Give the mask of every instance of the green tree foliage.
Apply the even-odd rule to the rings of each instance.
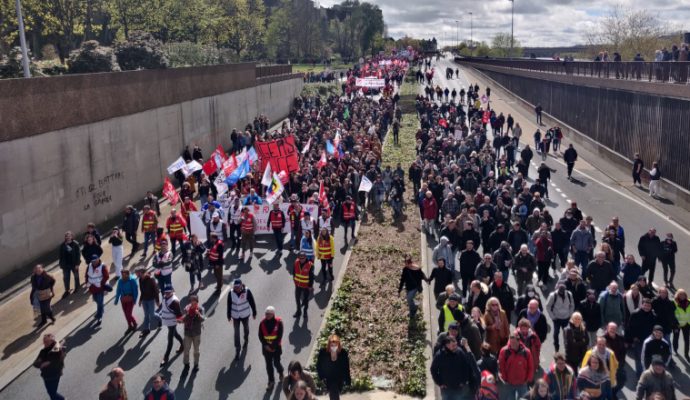
[[[511,42],[511,33],[497,33],[493,38],[491,44],[491,51],[489,55],[496,57],[504,58],[509,57],[517,57],[521,56],[523,52],[521,44],[517,38],[513,38],[512,43]]]
[[[69,69],[69,73],[83,73],[106,72],[119,71],[120,69],[114,54],[110,47],[101,46],[97,41],[93,40],[84,42],[79,49],[71,52],[68,63]]]
[[[122,70],[153,69],[167,68],[168,62],[162,50],[162,43],[147,32],[135,31],[129,35],[129,39],[116,43],[115,52],[117,62]]]

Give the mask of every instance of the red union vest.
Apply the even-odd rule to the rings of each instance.
[[[312,261],[307,261],[302,267],[299,260],[299,259],[295,261],[294,268],[294,282],[297,287],[304,288],[309,288],[309,273],[312,267]]]
[[[154,398],[154,394],[152,393],[151,393],[147,395],[146,400],[155,400]],[[163,393],[160,398],[160,400],[168,400],[167,393]]]
[[[154,244],[154,248],[156,252],[159,252],[161,248],[161,243],[164,242],[168,242],[168,238],[166,234],[164,233],[157,237]]]
[[[241,224],[241,231],[244,232],[249,232],[253,233],[254,231],[254,216],[250,213],[248,213],[245,218],[244,215]]]
[[[269,220],[271,224],[272,229],[275,230],[282,230],[282,229],[284,225],[284,219],[282,215],[282,212],[278,210],[272,210],[269,215]]]
[[[144,232],[155,232],[157,228],[156,217],[156,215],[154,211],[149,211],[143,215],[142,222],[142,227]]]
[[[318,238],[317,243],[318,254],[319,254],[321,259],[330,259],[332,258],[331,253],[332,253],[331,242],[330,237],[323,239],[319,236],[319,240]]]
[[[343,216],[344,220],[353,220],[355,217],[355,207],[353,202],[348,202],[346,201],[343,205]]]
[[[265,318],[261,321],[260,326],[260,330],[264,339],[267,343],[271,344],[278,339],[279,326],[281,323],[281,319],[278,317],[274,317],[276,322],[271,332],[269,333],[266,327],[266,320]],[[279,339],[276,345],[281,346],[281,342]]]
[[[175,217],[168,217],[168,227],[170,234],[171,238],[175,238],[176,239],[182,236],[184,227],[180,216],[176,215]]]
[[[219,245],[222,244],[222,240],[219,239],[213,246],[209,251],[208,255],[209,261],[218,261],[220,258],[220,253],[218,249]]]

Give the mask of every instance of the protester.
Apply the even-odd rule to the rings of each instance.
[[[39,305],[41,320],[38,327],[44,326],[49,318],[54,324],[55,320],[51,306],[51,302],[54,295],[54,291],[55,279],[48,273],[44,269],[42,264],[37,264],[34,268],[30,279],[31,289],[29,299],[32,307],[37,301]]]
[[[291,361],[288,365],[287,369],[288,373],[282,381],[282,387],[283,393],[288,397],[300,381],[305,383],[306,389],[310,389],[311,393],[316,393],[316,386],[314,380],[309,372],[303,370],[301,363],[298,361]]]
[[[250,314],[254,320],[257,314],[255,301],[251,291],[243,283],[241,279],[237,278],[233,282],[233,286],[232,290],[228,296],[227,307],[227,320],[233,322],[235,354],[235,360],[238,360],[240,356],[240,322],[243,326],[244,332],[244,348],[247,348],[249,336],[249,320]]]
[[[144,399],[147,400],[175,400],[174,391],[170,389],[164,378],[162,374],[156,374],[152,379],[152,388],[145,394]]]
[[[474,358],[459,347],[456,338],[449,336],[444,339],[442,350],[435,353],[431,365],[431,374],[435,384],[440,386],[442,398],[450,399],[454,398],[465,399],[473,398],[472,397],[479,385],[479,372]]]
[[[422,282],[428,280],[421,268],[413,263],[411,256],[405,256],[405,265],[402,271],[398,291],[399,295],[404,286],[406,292],[406,296],[409,313],[409,318],[412,319],[415,317],[418,307],[415,301],[415,296],[423,291]]]
[[[284,370],[280,360],[282,351],[283,324],[281,318],[275,316],[275,308],[272,306],[268,306],[265,312],[265,316],[259,324],[258,336],[262,346],[262,354],[264,358],[268,377],[268,381],[267,390],[271,390],[275,386],[274,368],[278,373],[281,383],[284,378]]]
[[[125,333],[134,332],[137,330],[137,322],[133,315],[133,310],[139,295],[139,287],[136,277],[130,277],[130,272],[127,270],[123,270],[121,278],[118,282],[114,301],[114,305],[117,305],[119,301],[122,303],[122,307],[128,327]]]
[[[135,271],[135,273],[139,282],[139,290],[140,294],[139,299],[139,306],[143,308],[144,315],[144,319],[141,325],[141,332],[139,337],[142,338],[149,334],[153,327],[157,324],[159,329],[162,323],[159,317],[156,313],[156,308],[160,307],[160,299],[158,286],[154,279],[144,267],[138,267]],[[158,320],[158,324],[154,323],[154,320]]]
[[[337,335],[331,335],[328,339],[326,346],[320,349],[317,356],[316,367],[319,378],[327,388],[330,400],[336,400],[340,399],[340,394],[345,386],[349,386],[351,383],[349,358],[348,353],[342,346],[340,339]]]
[[[109,381],[101,390],[99,394],[99,400],[127,400],[128,398],[124,378],[125,374],[123,369],[118,367],[113,369],[108,373]]]
[[[182,337],[179,334],[177,330],[177,324],[182,322],[183,314],[180,305],[180,301],[174,293],[172,289],[168,288],[163,291],[164,295],[162,303],[161,301],[160,314],[161,324],[167,327],[168,331],[167,338],[167,344],[165,353],[163,359],[160,364],[161,368],[167,366],[174,339],[178,341],[180,346],[176,352],[177,355],[184,351],[184,345]]]
[[[75,292],[80,287],[79,270],[79,266],[81,261],[80,254],[80,247],[77,241],[74,239],[71,231],[67,231],[64,236],[64,241],[59,248],[59,264],[63,274],[63,280],[65,291],[62,296],[63,300],[68,297],[70,293],[70,285],[71,281],[70,276],[74,275],[74,282]]]
[[[58,343],[52,333],[46,333],[43,337],[43,347],[33,363],[34,367],[40,369],[40,374],[43,381],[50,400],[62,400],[66,399],[62,395],[58,393],[58,387],[60,382],[64,367],[65,350],[61,343]]]
[[[104,311],[104,297],[106,289],[112,290],[108,284],[109,276],[108,268],[106,268],[104,264],[101,263],[100,256],[93,253],[91,261],[87,266],[85,279],[88,285],[88,289],[97,307],[94,319],[95,323],[94,326],[100,326]]]

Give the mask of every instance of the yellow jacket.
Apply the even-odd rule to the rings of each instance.
[[[610,349],[607,348],[608,356],[608,360],[604,360],[607,364],[607,369],[608,367],[610,377],[611,387],[615,387],[617,383],[616,379],[616,375],[618,367],[618,362],[614,352]],[[588,363],[593,349],[589,349],[585,354],[582,361],[581,368],[585,367]]]
[[[322,250],[319,246],[319,236],[314,242],[314,247],[316,258],[321,260],[324,259],[334,259],[335,255],[334,237],[331,235],[329,235],[330,251],[326,250]]]

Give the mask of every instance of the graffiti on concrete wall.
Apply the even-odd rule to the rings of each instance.
[[[83,210],[86,211],[94,207],[98,207],[110,203],[113,199],[110,185],[113,183],[124,179],[124,172],[120,171],[117,171],[96,180],[87,185],[81,186],[75,190],[76,199],[83,202]]]

